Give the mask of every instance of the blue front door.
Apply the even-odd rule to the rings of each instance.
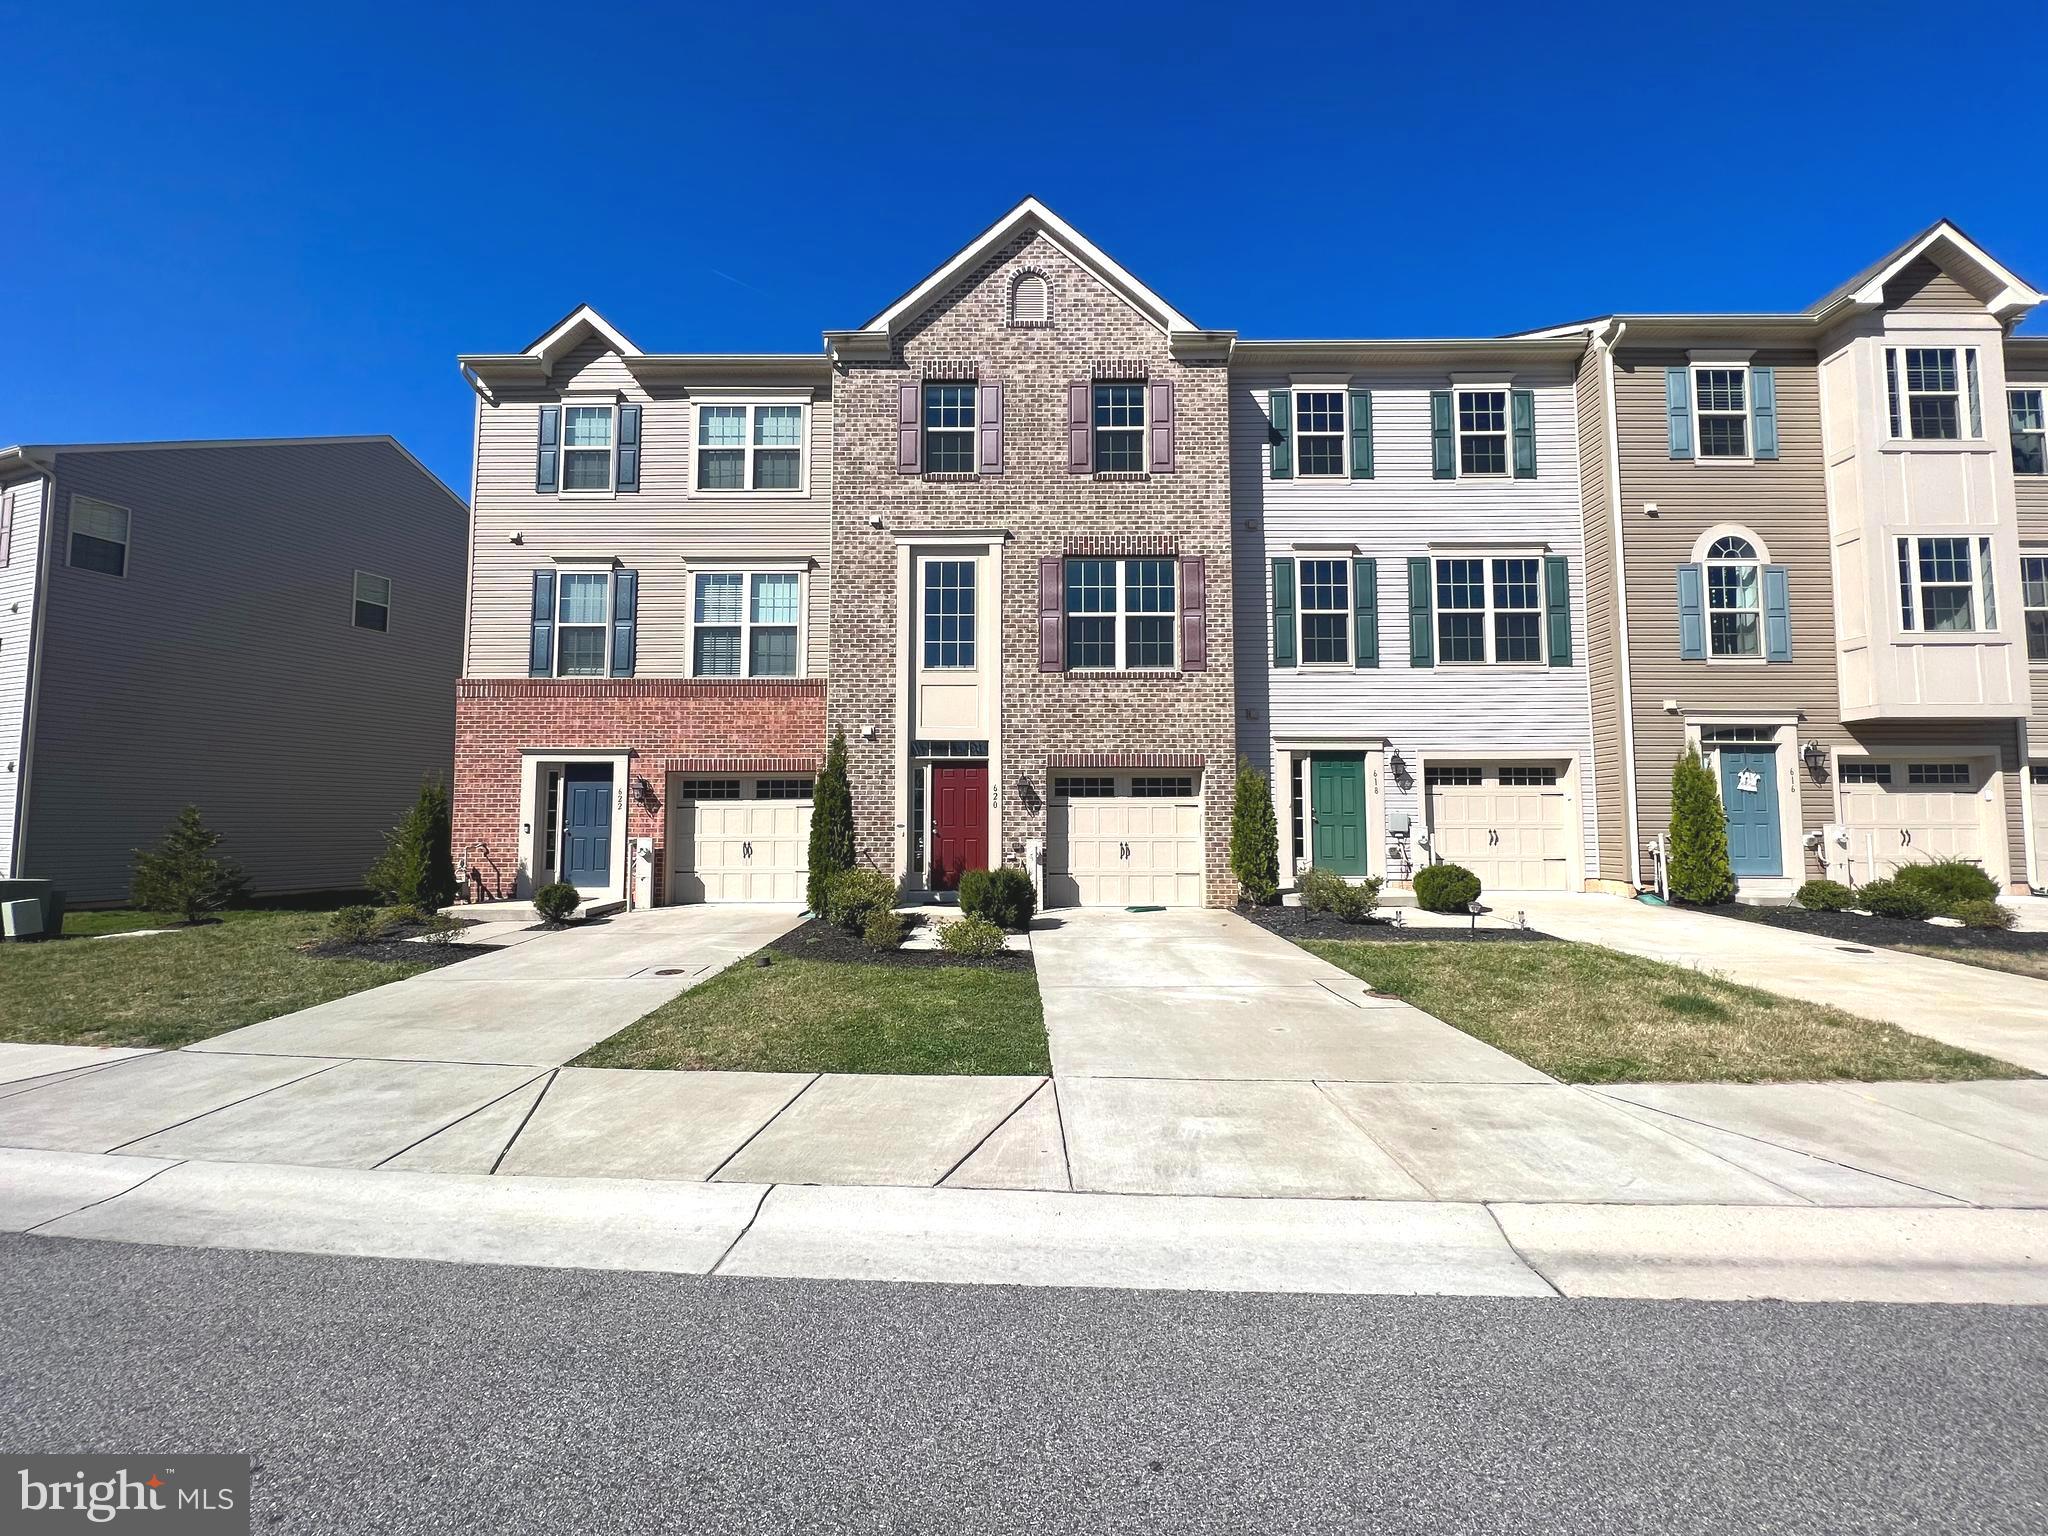
[[[612,766],[603,764],[568,764],[564,773],[563,880],[579,888],[604,888],[610,885],[610,858],[612,839]]]
[[[1774,749],[1723,749],[1719,752],[1721,791],[1726,817],[1731,868],[1736,878],[1780,876],[1783,868]]]

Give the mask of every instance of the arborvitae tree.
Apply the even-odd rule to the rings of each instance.
[[[1270,904],[1279,894],[1278,830],[1267,776],[1240,761],[1235,786],[1229,863],[1246,901],[1254,905]]]
[[[1679,901],[1701,905],[1725,902],[1733,897],[1734,887],[1723,807],[1714,780],[1697,751],[1690,749],[1675,762],[1672,781],[1672,804],[1668,843],[1668,879],[1671,896]]]
[[[853,867],[855,858],[853,819],[845,734],[842,728],[832,738],[824,766],[814,788],[807,882],[807,904],[814,915],[824,913],[827,888],[832,877]]]
[[[365,875],[366,883],[390,905],[432,912],[452,902],[456,893],[449,794],[445,781],[431,777],[423,780],[419,796],[400,822],[386,834],[386,851]]]
[[[204,825],[196,805],[184,808],[155,850],[135,849],[131,900],[145,910],[177,912],[188,924],[247,896],[247,881],[236,862],[213,853],[223,839]]]

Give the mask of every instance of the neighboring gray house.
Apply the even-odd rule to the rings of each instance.
[[[426,774],[449,775],[453,759],[453,686],[461,667],[468,512],[464,504],[389,436],[0,448],[0,877],[51,877],[77,905],[126,898],[134,848],[154,843],[184,804],[196,804],[262,894],[356,887]]]

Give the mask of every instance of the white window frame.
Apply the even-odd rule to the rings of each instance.
[[[981,424],[979,382],[971,379],[924,379],[919,389],[920,462],[926,472],[944,475],[978,473],[980,461],[978,447]],[[931,408],[930,393],[939,389],[964,391],[965,409],[971,420],[964,426],[930,426],[927,419]],[[967,460],[965,468],[932,469],[932,442],[936,436],[966,439]]]
[[[1899,634],[1920,642],[1975,643],[1996,635],[1997,627],[1993,540],[1976,529],[1920,529],[1892,536],[1892,574],[1896,585],[1893,621]],[[1946,588],[1968,586],[1972,597],[1971,628],[1930,630],[1925,627],[1924,590],[1930,586]],[[1921,576],[1919,543],[1935,539],[1961,541],[1971,566],[1968,582],[1925,582]]]
[[[602,498],[614,496],[617,490],[617,466],[619,447],[619,405],[616,399],[566,397],[561,401],[560,432],[559,496],[570,498]],[[571,448],[569,444],[569,418],[571,411],[602,410],[608,414],[609,447],[604,450],[593,448]],[[607,477],[603,488],[570,488],[568,470],[570,453],[593,454],[602,451],[606,453]]]
[[[1297,647],[1299,664],[1306,669],[1352,669],[1355,665],[1356,637],[1353,633],[1357,595],[1354,589],[1356,574],[1353,558],[1348,555],[1326,555],[1310,553],[1297,556],[1295,560],[1295,586],[1299,640]],[[1331,661],[1311,661],[1307,655],[1306,617],[1311,613],[1321,615],[1340,614],[1342,622],[1343,642],[1339,659]],[[1304,567],[1311,563],[1326,563],[1336,566],[1342,575],[1345,597],[1340,609],[1308,607]]]
[[[709,394],[692,400],[689,443],[689,496],[693,499],[719,499],[738,498],[767,500],[800,498],[809,495],[811,412],[809,398],[754,394]],[[755,488],[757,451],[783,451],[783,445],[761,445],[756,442],[758,412],[762,407],[798,408],[798,484],[793,488]],[[742,442],[736,449],[702,442],[703,412],[708,409],[744,409]],[[702,470],[701,455],[710,452],[742,452],[742,485],[738,488],[704,487],[699,484]]]
[[[1702,618],[1705,626],[1708,664],[1750,665],[1768,662],[1768,639],[1764,606],[1764,568],[1771,563],[1767,545],[1752,529],[1740,525],[1716,525],[1703,533],[1694,546],[1693,561],[1700,567]],[[1755,653],[1719,653],[1714,648],[1713,615],[1717,612],[1738,614],[1751,611],[1737,608],[1715,610],[1711,567],[1738,569],[1753,564],[1756,571],[1756,631],[1758,647]],[[1713,556],[1711,552],[1723,539],[1743,539],[1754,553],[1751,559]]]
[[[1441,547],[1430,550],[1432,643],[1436,666],[1450,670],[1507,669],[1538,669],[1549,665],[1547,584],[1543,549],[1513,548],[1462,549]],[[1532,561],[1536,568],[1536,606],[1532,609],[1519,608],[1501,609],[1495,605],[1493,562],[1512,559]],[[1446,609],[1441,599],[1442,585],[1437,563],[1444,560],[1482,561],[1482,608]],[[1441,619],[1446,611],[1460,614],[1479,613],[1483,615],[1484,660],[1446,660]],[[1532,661],[1499,661],[1496,616],[1502,613],[1535,613],[1538,653]]]
[[[808,570],[801,565],[758,561],[696,561],[686,568],[686,675],[693,679],[742,681],[757,677],[752,670],[752,632],[756,627],[778,629],[790,627],[782,624],[756,624],[751,615],[754,578],[762,576],[795,576],[797,580],[796,670],[789,674],[757,674],[768,678],[802,678],[808,676]],[[740,670],[734,674],[698,672],[695,636],[700,628],[726,630],[736,626],[729,622],[699,624],[696,615],[698,578],[713,575],[738,575],[741,579],[740,617],[738,621]]]
[[[1451,399],[1455,478],[1459,480],[1508,480],[1513,474],[1513,391],[1507,383],[1454,383]],[[1502,428],[1497,432],[1465,431],[1463,402],[1467,396],[1496,395],[1500,398]],[[1465,468],[1463,446],[1467,438],[1489,438],[1498,437],[1501,442],[1503,468],[1499,471],[1470,471]]]
[[[130,508],[93,497],[73,494],[70,500],[70,515],[67,521],[65,547],[67,567],[118,580],[127,580],[131,565],[132,547],[132,512]],[[122,520],[123,535],[118,541],[109,539],[102,541],[110,543],[118,542],[122,550],[121,570],[117,573],[104,571],[77,563],[74,557],[77,511],[81,504],[102,510],[119,513]]]
[[[1752,464],[1755,460],[1754,390],[1750,364],[1745,361],[1706,361],[1689,361],[1689,386],[1691,390],[1694,425],[1694,461],[1713,464]],[[1701,397],[1701,376],[1708,372],[1739,375],[1743,404],[1740,411],[1707,410]],[[1709,415],[1722,418],[1739,416],[1742,424],[1744,451],[1739,455],[1711,454],[1706,451],[1705,421]]]
[[[553,616],[553,646],[550,675],[557,678],[593,679],[610,677],[611,673],[611,632],[616,600],[616,565],[611,562],[597,563],[563,563],[556,568]],[[602,576],[606,582],[602,621],[596,625],[581,623],[571,626],[563,622],[563,604],[566,598],[566,577]],[[579,629],[599,628],[602,635],[602,668],[596,672],[565,673],[562,668],[563,643],[566,630],[573,627]]]
[[[980,561],[972,552],[947,552],[919,557],[916,570],[916,594],[918,621],[916,638],[920,671],[927,673],[972,674],[979,670],[982,636],[982,592]],[[932,570],[942,566],[964,566],[972,576],[968,590],[971,595],[969,638],[951,643],[966,647],[969,660],[948,664],[930,661],[928,647],[948,643],[927,638],[925,628],[931,617],[928,606]]]
[[[2032,417],[2042,426],[2026,431],[2010,429],[2016,459],[2018,440],[2024,437],[2034,438],[2040,443],[2040,471],[2020,471],[2015,461],[2014,473],[2031,479],[2041,475],[2048,475],[2048,386],[2037,384],[2023,384],[2007,388],[2007,418],[2009,429],[2016,407],[2016,401],[2022,396],[2032,396]]]
[[[2028,635],[2028,619],[2037,614],[2041,616],[2044,625],[2048,625],[2048,546],[2023,546],[2021,550],[2021,595],[2023,640]],[[2042,569],[2043,603],[2031,605],[2027,600],[2027,567],[2030,562],[2038,562]],[[2030,642],[2028,648],[2028,660],[2031,667],[2048,669],[2048,655],[2034,658]]]
[[[378,634],[389,634],[392,609],[393,585],[390,578],[357,568],[353,573],[350,619],[351,627]],[[381,606],[385,613],[385,623],[381,629],[375,629],[357,622],[356,606],[367,602],[373,607]],[[384,583],[385,596],[381,603],[371,602],[362,596],[362,582],[365,578]]]
[[[1977,348],[1961,346],[1915,346],[1901,345],[1887,348],[1887,395],[1896,395],[1897,429],[1893,440],[1907,442],[1966,442],[1983,440],[1982,421],[1973,417],[1970,399],[1978,367]],[[1913,430],[1912,407],[1913,400],[1952,398],[1955,402],[1958,433],[1952,438],[1922,437]],[[1954,359],[1956,390],[1913,389],[1908,354],[1915,352],[1950,353]]]
[[[1293,441],[1294,475],[1297,480],[1326,481],[1348,480],[1351,472],[1350,451],[1350,408],[1349,383],[1294,383],[1292,389],[1290,433]],[[1303,399],[1310,395],[1330,395],[1337,401],[1338,426],[1334,432],[1323,430],[1308,432],[1303,429]],[[1332,472],[1308,472],[1303,447],[1304,438],[1326,439],[1336,437],[1338,448],[1338,468]]]
[[[1133,673],[1175,674],[1181,670],[1180,617],[1184,593],[1178,558],[1167,555],[1142,555],[1123,557],[1068,555],[1063,557],[1061,566],[1062,640],[1062,670],[1078,674]],[[1109,564],[1114,568],[1114,610],[1077,614],[1068,609],[1067,567],[1074,563]],[[1173,606],[1169,613],[1134,613],[1127,608],[1128,565],[1159,561],[1173,570]],[[1077,617],[1086,620],[1110,619],[1114,638],[1114,663],[1110,666],[1081,666],[1068,662],[1065,629]],[[1167,666],[1135,666],[1128,663],[1128,625],[1132,618],[1165,619],[1169,622],[1169,638],[1173,661]]]
[[[1141,379],[1120,379],[1100,378],[1090,382],[1090,456],[1091,472],[1097,474],[1130,474],[1147,472],[1149,465],[1147,447],[1150,424],[1148,382]],[[1097,420],[1097,411],[1105,408],[1096,399],[1096,391],[1105,389],[1128,389],[1135,394],[1138,420],[1136,426],[1103,426]],[[1136,436],[1137,442],[1137,463],[1129,468],[1112,468],[1101,464],[1102,438],[1105,433]]]

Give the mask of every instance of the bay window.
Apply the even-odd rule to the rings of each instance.
[[[2040,476],[2048,473],[2048,415],[2044,415],[2044,389],[2036,387],[2008,390],[2008,400],[2014,474]]]
[[[2048,552],[2023,555],[2021,563],[2023,612],[2029,661],[2048,663]]]
[[[1886,379],[1889,425],[1892,437],[1916,440],[1953,440],[1983,437],[1977,348],[1887,348],[1886,353]]]

